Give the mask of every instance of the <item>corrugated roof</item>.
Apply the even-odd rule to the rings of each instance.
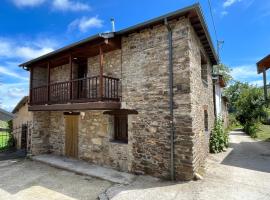
[[[200,39],[207,53],[211,60],[212,64],[217,64],[218,61],[216,53],[209,33],[208,28],[205,22],[203,14],[199,3],[195,4],[161,16],[130,27],[119,31],[115,32],[115,35],[120,36],[126,35],[139,30],[159,24],[164,22],[165,17],[169,20],[175,19],[183,16],[188,17],[192,11],[195,16],[195,21],[191,23],[198,35],[200,32]],[[101,34],[97,34],[80,41],[64,47],[52,52],[47,54],[31,60],[20,65],[22,67],[28,67],[28,66],[44,59],[47,59],[60,53],[62,53],[85,43],[100,39],[102,36]],[[195,26],[196,23],[196,28]]]

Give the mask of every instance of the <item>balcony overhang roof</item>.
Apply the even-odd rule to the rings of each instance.
[[[189,19],[206,52],[209,57],[212,64],[214,65],[218,63],[218,59],[211,38],[199,3],[195,4],[190,6],[161,16],[153,19],[119,31],[114,33],[100,34],[94,35],[85,39],[62,48],[19,65],[19,66],[27,69],[32,66],[36,65],[41,62],[44,61],[68,54],[74,54],[74,51],[81,52],[80,50],[86,46],[93,51],[92,55],[95,55],[97,53],[97,49],[96,45],[106,42],[111,39],[112,43],[112,48],[106,44],[108,51],[120,47],[116,45],[120,43],[121,47],[121,37],[135,32],[161,24],[163,24],[165,19],[169,20],[178,19],[182,17],[190,18]]]
[[[270,54],[268,55],[262,59],[258,62],[257,63],[257,70],[258,74],[262,73],[264,70],[268,70],[270,67]]]

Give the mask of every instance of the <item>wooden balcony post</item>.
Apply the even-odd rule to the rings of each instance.
[[[99,53],[100,69],[99,84],[99,88],[100,100],[102,100],[103,96],[103,63],[104,65],[103,51],[101,45],[99,47]]]
[[[48,62],[47,65],[47,101],[49,104],[50,98],[50,62]]]
[[[70,100],[74,99],[73,98],[73,86],[72,82],[73,76],[73,64],[72,57],[70,54],[69,58],[70,72]]]
[[[30,84],[28,85],[30,85],[29,89],[30,87],[29,96],[29,100],[31,106],[32,103],[32,99],[33,99],[32,95],[33,81],[33,69],[35,68],[31,67],[30,70]]]
[[[264,91],[265,101],[267,104],[268,106],[268,96],[267,91],[268,93],[267,88],[267,79],[266,74],[266,70],[264,67],[263,72],[263,77]]]

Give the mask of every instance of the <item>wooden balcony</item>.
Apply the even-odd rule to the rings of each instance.
[[[88,109],[93,110],[98,110],[102,109],[107,110],[120,108],[120,85],[119,80],[120,79],[102,75],[104,76],[95,76],[77,79],[69,81],[53,83],[39,87],[31,88],[30,91],[30,105],[29,110],[32,111],[55,110],[84,110]]]

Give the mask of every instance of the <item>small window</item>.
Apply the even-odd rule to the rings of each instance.
[[[208,131],[208,111],[206,110],[204,110],[204,125],[205,131]]]
[[[120,114],[118,115],[114,115],[114,140],[126,143],[128,142],[128,115],[126,114]]]
[[[203,54],[201,52],[201,78],[203,82],[207,84],[208,82],[207,76],[208,74],[207,66],[207,62]]]

